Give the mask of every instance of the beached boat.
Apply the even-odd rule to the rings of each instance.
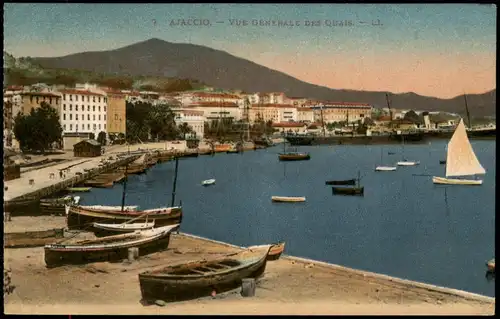
[[[247,249],[243,251],[226,255],[222,257],[210,260],[201,260],[169,266],[155,271],[149,271],[139,274],[139,280],[142,298],[143,302],[154,302],[155,300],[172,301],[177,301],[196,298],[202,296],[208,296],[211,292],[215,290],[219,293],[241,285],[244,278],[256,278],[263,274],[265,270],[267,261],[267,257],[271,246],[267,245],[251,249]]]
[[[486,265],[488,269],[488,271],[493,272],[495,272],[495,260],[494,258],[490,260],[486,263]]]
[[[271,198],[273,202],[305,202],[307,198],[303,197],[294,197],[276,196],[272,196],[272,198]]]
[[[41,199],[40,202],[40,210],[42,214],[65,215],[65,205],[78,205],[80,201],[80,196],[66,196],[61,198],[57,198]]]
[[[66,189],[66,191],[71,192],[90,192],[91,188],[92,187],[70,187]]]
[[[139,231],[129,234],[110,236],[92,240],[84,240],[69,244],[53,244],[45,245],[45,262],[47,267],[50,268],[68,264],[79,264],[100,261],[105,261],[122,260],[128,256],[128,248],[138,248],[140,256],[168,248],[171,232],[180,226],[177,224],[143,231]]]
[[[146,222],[146,218],[153,220],[154,218],[156,227],[181,223],[182,217],[182,207],[165,207],[139,211],[125,210],[121,211],[121,207],[116,210],[82,208],[81,206],[66,206],[67,212],[67,224],[69,229],[76,229],[90,231],[100,231],[92,226],[94,223],[115,224],[122,224],[137,218],[137,222]]]
[[[325,182],[326,185],[355,185],[356,183],[356,179],[349,179],[347,180],[330,180]]]
[[[77,207],[79,207],[85,209],[87,209],[99,211],[120,211],[122,208],[122,206],[115,206],[95,205],[81,205]],[[124,206],[123,209],[125,211],[137,211],[138,206]]]
[[[285,247],[285,242],[278,242],[280,243],[272,244],[267,257],[267,261],[271,261],[278,260],[284,251]],[[270,246],[268,245],[257,245],[255,246],[251,246],[247,248],[249,249],[253,249],[261,247]]]
[[[46,244],[56,242],[60,238],[64,238],[64,228],[59,229],[54,229],[42,231],[17,232],[11,233],[4,233],[4,248],[17,248],[40,247],[46,245]]]
[[[118,234],[128,233],[150,229],[154,228],[156,222],[152,221],[152,222],[137,223],[109,224],[97,223],[93,223],[93,227],[98,230],[102,230],[101,232],[97,231],[95,233],[97,232],[101,234],[113,235]]]
[[[460,185],[482,185],[482,180],[476,179],[470,179],[448,178],[448,177],[471,176],[469,175],[486,174],[485,170],[478,160],[467,136],[467,133],[462,119],[461,119],[453,134],[447,147],[447,155],[445,173],[446,178],[433,176],[433,183],[437,184]]]
[[[215,184],[216,180],[214,179],[207,179],[209,180],[204,180],[202,183],[203,186],[207,186]]]

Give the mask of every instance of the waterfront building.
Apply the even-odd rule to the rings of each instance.
[[[268,103],[264,104],[254,104],[250,106],[249,113],[249,119],[250,123],[254,123],[260,120],[266,122],[271,121],[274,123],[283,122],[298,121],[298,114],[297,109],[295,106],[288,104],[273,104]]]
[[[309,123],[313,123],[315,120],[314,115],[314,111],[312,108],[298,107],[297,108],[297,121],[302,122]]]
[[[193,133],[186,135],[186,138],[196,138],[200,140],[204,138],[205,119],[204,115],[204,111],[197,110],[191,109],[176,109],[172,111],[174,111],[175,115],[175,121],[177,126],[179,126],[183,123],[187,123],[193,131]]]
[[[60,113],[61,111],[60,106],[61,108],[61,94],[56,92],[44,91],[38,92],[20,92],[21,100],[21,109],[22,113],[26,115],[30,113],[32,108],[38,108],[42,102],[46,102],[49,105],[54,108]]]
[[[308,125],[304,123],[296,122],[277,122],[272,124],[272,126],[278,133],[285,134],[304,134],[308,132],[307,127],[308,129]]]
[[[126,95],[116,90],[109,90],[105,90],[107,101],[106,126],[108,135],[113,135],[117,137],[120,133],[126,135]]]
[[[183,108],[188,109],[202,111],[203,115],[206,121],[210,122],[214,120],[221,119],[225,119],[235,121],[241,120],[241,110],[236,103],[226,102],[197,102]]]
[[[348,121],[349,123],[356,122],[359,120],[363,121],[363,119],[371,117],[372,110],[372,106],[370,104],[362,103],[340,102],[323,102],[319,103],[312,107],[314,111],[314,118],[316,122],[332,123],[337,122],[344,122]]]

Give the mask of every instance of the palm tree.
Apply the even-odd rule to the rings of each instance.
[[[193,130],[188,124],[184,122],[185,123],[183,123],[179,125],[179,129],[181,133],[182,135],[183,133],[183,139],[185,139],[187,134],[188,134],[194,131]]]

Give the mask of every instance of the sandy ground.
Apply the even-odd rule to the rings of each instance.
[[[12,270],[12,281],[16,288],[13,294],[6,296],[4,301],[6,313],[70,314],[494,314],[494,302],[476,301],[392,282],[386,279],[367,278],[352,271],[335,269],[293,260],[283,257],[276,261],[269,261],[264,276],[257,281],[256,297],[242,298],[237,289],[214,297],[207,297],[185,302],[169,303],[164,307],[141,305],[138,274],[148,269],[196,259],[215,257],[238,249],[187,236],[174,234],[168,250],[143,257],[131,264],[123,263],[96,263],[80,266],[67,266],[51,269],[45,268],[43,248],[4,249],[4,266]],[[13,221],[5,223],[11,231],[35,227],[27,225],[43,221],[38,217],[13,217]],[[59,227],[65,219],[60,217],[42,217],[47,229]],[[74,241],[86,233],[70,240]]]

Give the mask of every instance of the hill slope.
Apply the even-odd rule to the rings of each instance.
[[[228,89],[239,89],[250,92],[284,92],[288,95],[349,102],[363,102],[370,103],[377,107],[385,107],[385,92],[379,92],[344,90],[336,90],[304,82],[283,73],[234,56],[225,52],[198,45],[167,42],[159,39],[151,39],[146,41],[109,51],[79,53],[62,57],[44,58],[32,58],[33,62],[45,68],[57,68],[80,69],[94,72],[124,75],[138,75],[171,77],[195,79],[213,86]],[[421,96],[414,93],[392,95],[392,104],[394,108],[437,110],[462,113],[464,109],[463,97],[456,97],[452,99],[443,99]],[[496,89],[483,94],[468,96],[469,106],[473,116],[491,115],[496,113],[495,105]]]

